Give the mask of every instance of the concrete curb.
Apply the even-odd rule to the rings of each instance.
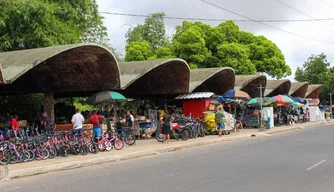
[[[235,137],[223,137],[210,140],[194,142],[195,143],[184,143],[177,145],[169,146],[162,148],[156,149],[152,149],[119,155],[114,155],[106,157],[99,157],[80,161],[76,161],[58,164],[31,168],[17,170],[13,171],[9,171],[9,178],[15,178],[24,177],[41,174],[58,171],[68,170],[83,167],[105,163],[112,162],[117,162],[127,160],[134,159],[147,156],[150,156],[186,149],[202,146],[233,141],[249,138],[254,134],[248,135],[242,135]],[[299,129],[300,125],[299,127],[292,127],[289,129],[273,131],[267,132],[269,133],[263,132],[255,133],[255,136],[263,136],[263,134],[274,134],[279,133],[286,132]],[[334,123],[321,123],[316,125],[325,125],[334,124]],[[311,124],[304,127],[316,126]]]

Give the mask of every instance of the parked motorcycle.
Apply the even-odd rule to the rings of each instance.
[[[182,140],[188,140],[190,138],[191,130],[192,130],[190,124],[180,125],[177,123],[172,123],[172,126],[171,137],[173,137],[177,140],[181,139]],[[157,141],[162,142],[163,142],[162,126],[156,130],[155,138],[156,136]]]

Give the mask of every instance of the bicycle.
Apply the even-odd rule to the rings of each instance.
[[[117,130],[119,131],[116,131],[121,133],[117,136],[128,145],[130,146],[135,144],[136,142],[136,137],[135,132],[134,134],[135,129],[131,129],[130,127],[125,127],[124,129],[123,127],[121,131]]]
[[[9,170],[8,169],[7,165],[4,163],[0,161],[0,182],[4,180],[6,178],[7,178]]]

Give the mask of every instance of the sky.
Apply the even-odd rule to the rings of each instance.
[[[285,57],[286,62],[292,70],[293,74],[286,78],[294,81],[294,74],[297,67],[301,67],[306,60],[313,54],[325,53],[329,62],[334,63],[334,52],[332,51],[334,47],[334,19],[333,20],[304,22],[296,22],[266,23],[278,29],[274,29],[260,23],[252,22],[236,22],[242,31],[250,32],[256,35],[263,35],[275,43],[281,50]],[[285,20],[334,18],[334,4],[334,0],[232,0],[205,0],[211,3],[252,19],[259,20]],[[97,0],[100,12],[111,12],[137,14],[142,14],[146,15],[158,12],[164,12],[166,16],[181,17],[240,20],[245,18],[213,6],[199,0],[124,0],[120,1],[112,0]],[[124,57],[125,49],[125,34],[129,28],[144,23],[145,18],[139,17],[121,16],[105,14],[101,14],[104,18],[104,23],[107,28],[111,45],[119,51]],[[165,26],[168,35],[172,35],[176,26],[181,24],[183,20],[175,20],[165,19]],[[203,21],[201,22],[215,26],[222,22],[216,21]],[[300,37],[303,36],[308,38]]]

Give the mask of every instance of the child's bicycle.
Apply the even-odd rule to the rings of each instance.
[[[8,168],[6,164],[0,161],[0,182],[3,181],[6,177],[7,179],[8,173]]]

